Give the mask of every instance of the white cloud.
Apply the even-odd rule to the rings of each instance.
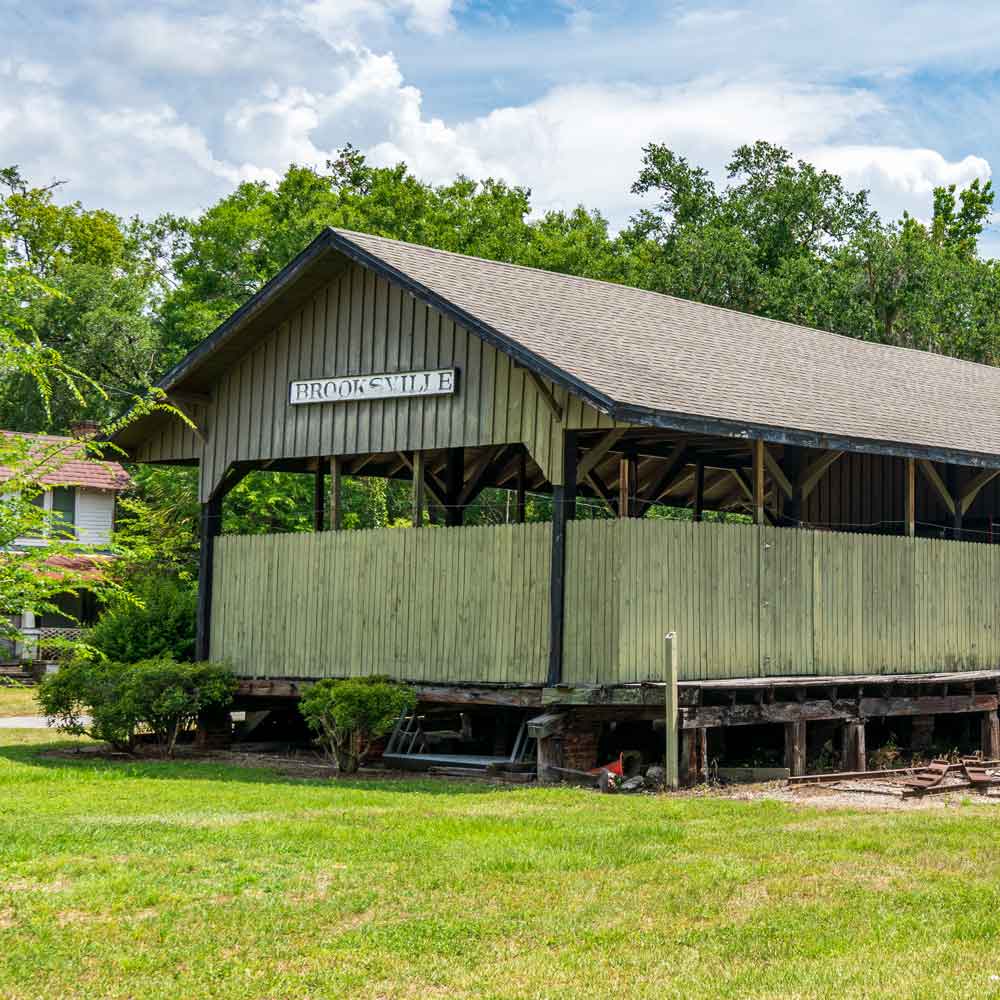
[[[299,15],[306,26],[334,45],[347,41],[360,41],[365,31],[375,26],[386,26],[395,18],[401,17],[408,28],[424,34],[440,35],[455,27],[451,0],[305,0],[299,10]]]
[[[292,161],[320,166],[349,140],[380,164],[407,161],[417,175],[433,181],[492,176],[531,187],[536,211],[584,204],[600,209],[620,226],[639,204],[627,191],[638,172],[643,144],[663,141],[721,179],[727,157],[738,144],[764,137],[845,176],[851,186],[868,186],[883,214],[926,213],[932,186],[989,176],[988,149],[969,147],[950,160],[937,136],[918,135],[891,104],[890,63],[859,84],[801,71],[805,27],[782,14],[728,0],[716,6],[689,5],[664,16],[665,31],[629,31],[626,59],[621,53],[621,27],[608,10],[627,11],[629,5],[560,0],[564,18],[557,38],[498,25],[473,38],[455,19],[479,8],[452,0],[252,0],[220,0],[206,15],[164,5],[142,12],[104,0],[103,12],[85,25],[94,45],[82,52],[74,35],[43,49],[20,40],[17,58],[0,58],[0,164],[18,162],[30,178],[71,180],[61,194],[124,213],[196,212],[243,179],[275,180]],[[521,72],[502,73],[507,52],[535,61],[530,88]],[[402,69],[421,66],[423,90]],[[704,66],[727,66],[726,75],[705,75]],[[469,81],[474,99],[461,105]],[[785,62],[772,57],[784,44]],[[908,14],[907,32],[919,35]],[[579,68],[567,70],[567,52]]]

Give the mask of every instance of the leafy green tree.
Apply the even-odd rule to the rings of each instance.
[[[149,229],[136,220],[126,224],[104,210],[85,210],[78,204],[56,205],[53,187],[31,187],[13,167],[0,170],[0,234],[4,273],[21,275],[19,309],[21,320],[47,349],[73,361],[76,384],[85,375],[92,390],[99,384],[103,391],[71,391],[47,398],[37,392],[37,378],[30,372],[2,369],[0,380],[0,426],[8,429],[64,432],[73,421],[84,418],[105,422],[117,416],[130,396],[143,393],[160,367],[159,340],[151,315],[162,281]]]
[[[89,636],[89,644],[103,656],[111,660],[128,663],[164,656],[180,660],[192,660],[195,648],[196,591],[191,582],[179,579],[161,571],[130,579],[127,592],[113,599],[99,617]]]

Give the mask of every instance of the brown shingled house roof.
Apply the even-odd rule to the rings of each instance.
[[[40,457],[47,456],[38,482],[48,486],[74,486],[98,490],[122,491],[130,485],[131,479],[119,463],[105,460],[97,460],[88,456],[85,442],[79,438],[5,431],[0,431],[5,437],[26,440],[31,454]],[[0,483],[10,478],[13,472],[9,468],[0,466]]]
[[[472,257],[345,230],[327,229],[278,275],[159,382],[164,389],[205,388],[289,308],[334,273],[346,257],[380,273],[514,357],[517,362],[562,385],[621,421],[732,436],[758,436],[776,442],[935,458],[975,465],[1000,466],[1000,369],[915,350],[882,345],[630,287]]]

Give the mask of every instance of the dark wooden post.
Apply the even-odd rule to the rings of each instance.
[[[807,744],[806,721],[796,721],[785,723],[785,765],[793,776],[806,774],[806,750]]]
[[[983,758],[987,760],[995,760],[1000,759],[1000,718],[997,711],[993,710],[982,714],[981,749]]]
[[[522,446],[520,451],[518,464],[516,486],[516,511],[515,515],[516,523],[521,524],[525,523],[526,509],[526,474],[527,457],[525,448]]]
[[[196,625],[196,660],[207,660],[210,655],[210,639],[213,571],[214,567],[214,542],[221,530],[222,505],[223,493],[218,489],[201,507],[198,594]]]
[[[863,720],[850,720],[844,723],[844,770],[862,772],[866,770],[865,724]]]
[[[626,518],[635,516],[636,496],[638,489],[637,462],[634,454],[626,454],[619,459],[619,488],[618,517]]]
[[[338,456],[330,457],[330,470],[331,474],[330,491],[330,529],[335,530],[341,530],[343,523],[342,474],[342,459]]]
[[[412,474],[412,510],[413,526],[418,528],[423,526],[423,516],[425,504],[425,457],[422,451],[413,451]]]
[[[753,492],[754,522],[759,525],[765,523],[765,508],[764,504],[765,492],[765,473],[764,442],[761,438],[752,443],[753,463]]]
[[[961,470],[955,466],[948,466],[947,473],[947,479],[949,491],[954,500],[953,524],[952,537],[957,540],[961,539],[963,527],[963,512],[960,500],[961,488]]]
[[[905,463],[905,534],[909,537],[915,537],[915,506],[916,484],[916,461],[912,458],[906,458]]]
[[[696,480],[695,495],[694,514],[693,518],[695,522],[701,522],[703,517],[704,497],[705,467],[703,462],[699,460],[696,464]]]
[[[314,482],[313,519],[314,531],[323,531],[325,524],[325,475],[324,462],[322,458],[317,458]]]
[[[464,482],[464,449],[460,448],[448,449],[445,472],[445,486],[446,498],[445,525],[450,526],[461,526],[463,522],[464,510],[459,504],[459,500]]]
[[[563,431],[562,484],[553,484],[553,510],[551,548],[550,600],[550,636],[548,686],[555,686],[561,683],[563,662],[564,640],[566,547],[567,523],[575,517],[577,470],[577,433],[573,431]]]

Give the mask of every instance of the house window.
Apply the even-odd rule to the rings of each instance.
[[[52,489],[51,507],[53,514],[53,533],[58,537],[75,537],[76,491],[74,487],[57,486]]]

